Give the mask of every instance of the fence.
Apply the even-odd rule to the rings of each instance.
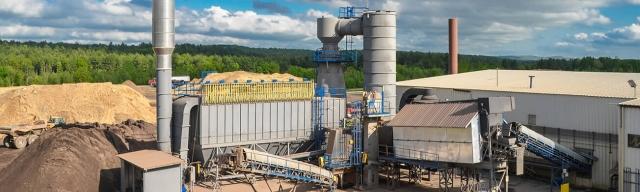
[[[636,169],[626,168],[624,170],[623,184],[624,186],[624,192],[640,192],[640,169]]]

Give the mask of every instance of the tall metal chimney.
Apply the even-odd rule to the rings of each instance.
[[[458,72],[458,36],[457,19],[455,18],[450,18],[449,21],[449,74],[457,74]]]
[[[170,93],[171,89],[172,65],[172,54],[175,45],[174,38],[175,31],[174,24],[175,0],[153,0],[152,25],[152,37],[153,49],[156,55],[157,87],[156,91],[157,97],[157,135],[158,149],[167,153],[171,153],[171,139],[170,132],[172,108],[172,97]]]

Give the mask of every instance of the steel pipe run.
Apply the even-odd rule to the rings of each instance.
[[[153,49],[156,55],[156,61],[157,83],[156,92],[157,96],[157,135],[158,149],[167,153],[171,153],[171,127],[172,105],[171,87],[172,67],[172,55],[175,45],[174,37],[175,35],[175,29],[174,25],[175,19],[175,0],[153,0],[152,25],[152,39]]]

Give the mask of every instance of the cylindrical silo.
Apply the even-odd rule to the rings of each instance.
[[[172,54],[175,45],[174,38],[174,20],[175,4],[174,0],[153,0],[152,25],[152,37],[153,49],[156,55],[157,89],[156,87],[157,99],[157,141],[159,150],[170,153],[171,151],[171,126],[172,104],[171,88],[172,68]]]
[[[363,87],[367,90],[374,90],[381,96],[384,101],[384,107],[390,114],[394,115],[396,111],[396,15],[395,11],[372,11],[363,14],[363,59],[365,78]]]
[[[323,62],[318,62],[316,82],[328,91],[330,89],[341,90],[345,89],[344,71],[343,66],[340,62],[335,62],[332,60],[338,61],[341,59],[338,46],[343,37],[343,35],[338,34],[336,28],[339,20],[334,17],[323,17],[317,19],[317,37],[323,44],[322,51],[319,56]]]

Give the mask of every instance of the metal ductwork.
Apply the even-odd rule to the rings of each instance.
[[[390,113],[394,115],[396,111],[396,15],[395,11],[377,11],[365,11],[360,18],[339,18],[328,17],[318,18],[317,23],[318,30],[317,36],[323,44],[322,50],[326,50],[339,51],[338,44],[345,35],[363,35],[363,60],[365,77],[364,82],[364,88],[369,91],[374,90],[379,93],[383,93],[382,98]],[[343,66],[339,64],[331,63],[318,65],[318,83],[329,88],[345,88]]]
[[[171,134],[172,99],[171,90],[172,64],[172,55],[175,45],[174,39],[175,31],[174,25],[175,17],[175,0],[153,0],[152,25],[152,39],[153,49],[156,55],[156,59],[157,85],[156,89],[157,99],[157,135],[158,149],[167,153],[171,153]]]
[[[339,54],[339,50],[338,43],[342,40],[344,36],[338,34],[336,28],[338,24],[339,19],[332,17],[317,18],[317,36],[319,40],[323,43],[322,50],[329,54]],[[327,92],[330,88],[345,89],[344,71],[343,66],[339,64],[333,63],[327,63],[323,64],[319,64],[317,70],[317,80],[318,84],[322,86]]]

